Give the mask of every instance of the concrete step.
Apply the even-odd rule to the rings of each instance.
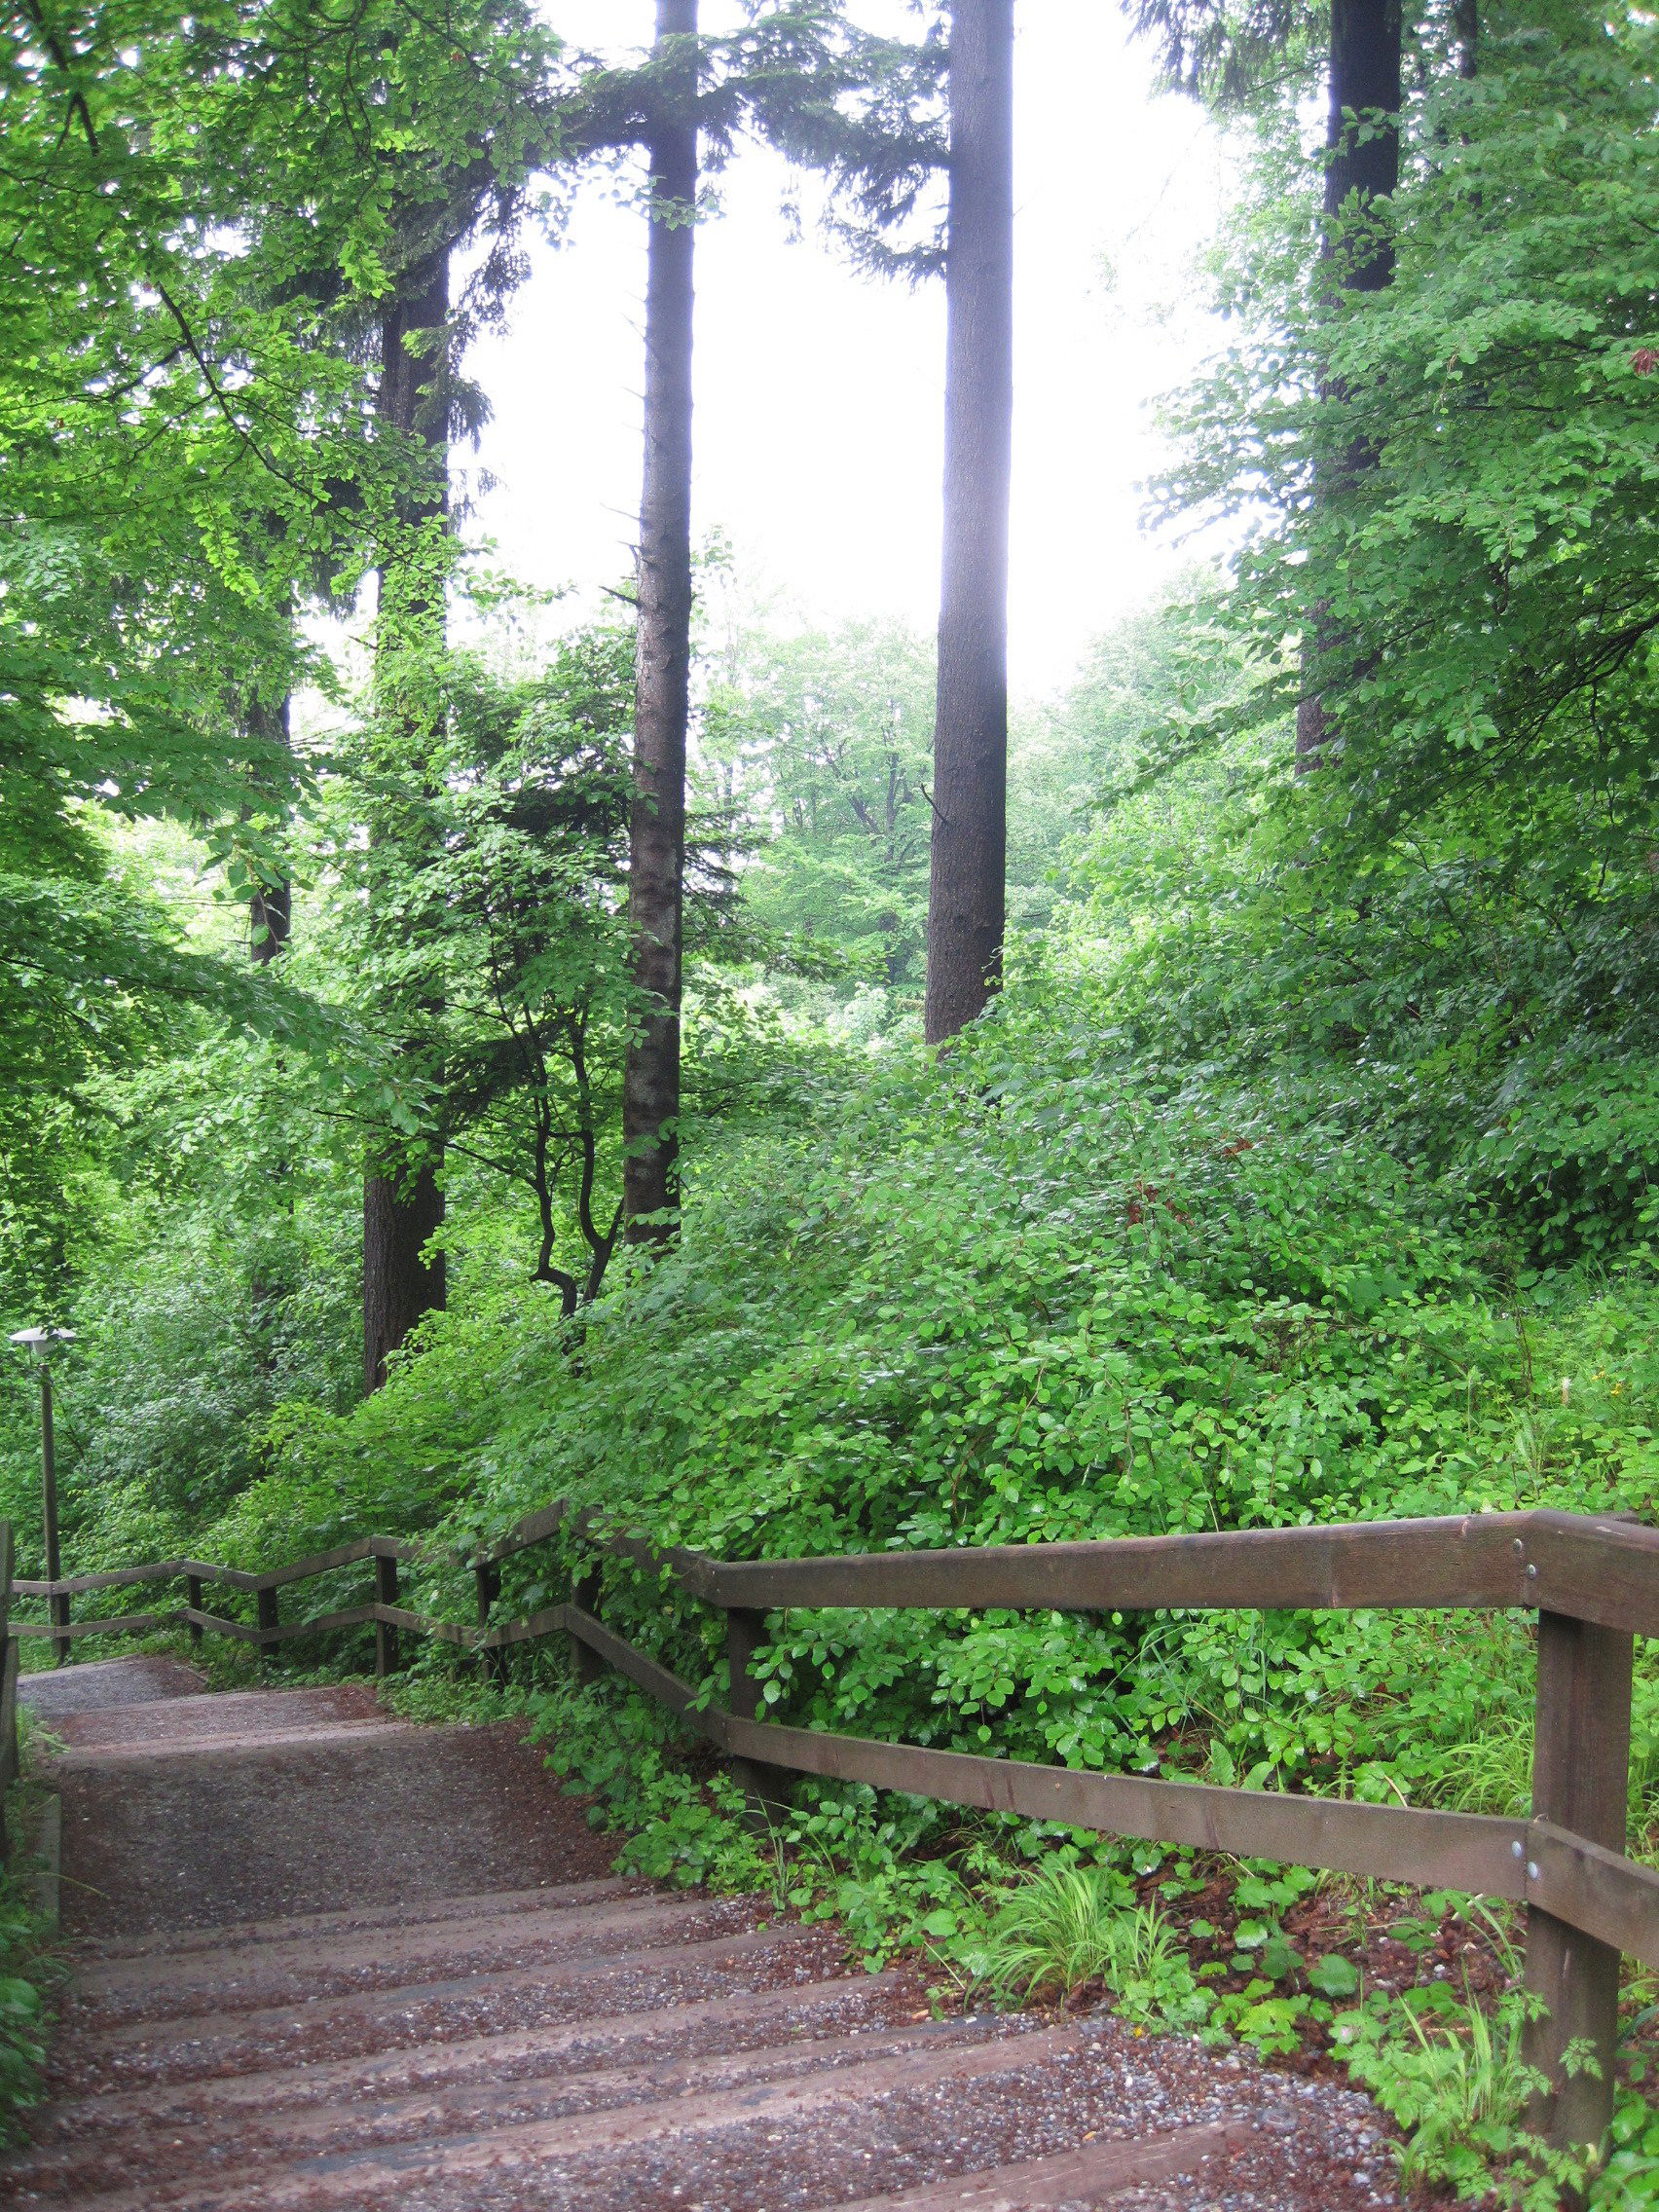
[[[508,1971],[571,1954],[638,1949],[671,1934],[680,1939],[732,1933],[757,1923],[761,1901],[686,1894],[680,1897],[646,1896],[502,1914],[489,1913],[334,1935],[312,1934],[251,1945],[88,1964],[76,1975],[71,2013],[92,2033],[129,2021],[160,2023],[203,2012],[238,2013],[303,2004],[359,1989],[386,1989],[437,1978],[448,1982],[493,1970]]]

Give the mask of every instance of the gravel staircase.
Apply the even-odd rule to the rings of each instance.
[[[77,1967],[32,2147],[0,2166],[0,2199],[99,2212],[1032,2212],[1078,2207],[1367,2207],[1399,2202],[1375,2152],[1376,2118],[1358,2097],[1275,2077],[1175,2039],[1140,2040],[1105,2016],[1070,2023],[982,2013],[935,2018],[912,1971],[859,1972],[833,1928],[778,1922],[763,1899],[667,1891],[604,1872],[605,1847],[508,1731],[400,1726],[351,1689],[203,1695],[187,1669],[116,1660],[49,1678],[38,1707],[64,1746],[53,1764],[63,1800],[65,1917]]]

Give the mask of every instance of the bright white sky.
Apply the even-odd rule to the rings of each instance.
[[[1187,376],[1214,340],[1197,304],[1196,257],[1210,235],[1227,185],[1217,137],[1191,104],[1152,93],[1150,54],[1128,40],[1115,0],[1018,0],[1015,474],[1011,609],[1014,686],[1028,695],[1061,683],[1090,637],[1154,591],[1184,556],[1141,530],[1139,490],[1161,451],[1149,402]],[[728,536],[749,588],[810,619],[891,613],[930,631],[937,610],[943,350],[943,298],[856,275],[819,235],[791,243],[779,211],[789,175],[769,153],[745,150],[720,180],[721,214],[698,231],[695,530]],[[583,599],[628,574],[639,493],[645,223],[596,181],[558,250],[540,244],[506,331],[478,345],[469,364],[495,404],[478,461],[499,480],[478,510],[506,566],[535,585],[575,584]],[[573,44],[618,56],[650,36],[651,0],[556,0],[551,19]],[[903,0],[854,0],[857,18],[877,30],[905,27]],[[718,31],[730,10],[706,0],[705,27]]]

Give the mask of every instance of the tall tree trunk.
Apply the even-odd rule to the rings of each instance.
[[[953,0],[949,74],[950,162],[946,278],[948,330],[945,403],[944,518],[928,928],[925,1031],[930,1043],[946,1041],[982,1011],[1001,977],[1005,918],[1008,713],[1007,649],[1008,542],[1013,403],[1013,0]]]
[[[291,884],[286,879],[260,883],[251,895],[249,911],[250,956],[256,966],[269,966],[277,959],[290,939],[292,918]],[[249,734],[263,745],[287,753],[290,748],[290,698],[286,694],[276,704],[258,698],[250,699],[245,713]]]
[[[1363,217],[1393,196],[1399,181],[1399,113],[1402,101],[1402,16],[1399,0],[1333,0],[1327,145],[1330,151],[1323,197],[1327,218],[1327,251],[1334,222],[1354,200],[1353,215]],[[1382,289],[1393,279],[1394,254],[1391,237],[1384,231],[1362,247],[1350,245],[1343,281],[1348,290],[1370,292]],[[1381,114],[1386,125],[1368,133],[1347,121],[1349,114],[1362,118]]]
[[[1342,224],[1363,219],[1395,192],[1399,174],[1399,113],[1402,102],[1402,17],[1400,0],[1333,0],[1324,204],[1326,255],[1341,247],[1345,257],[1342,283],[1350,292],[1376,292],[1392,282],[1394,249],[1385,226],[1372,239],[1338,240]],[[1301,774],[1318,765],[1331,733],[1322,697],[1310,689],[1298,705],[1295,765]],[[1370,463],[1370,454],[1357,448],[1343,458],[1326,485],[1315,484],[1315,497],[1327,497]],[[1318,658],[1323,615],[1315,613],[1313,654],[1304,654],[1305,671]],[[1365,135],[1362,119],[1378,112],[1388,119],[1386,127]]]
[[[383,700],[390,724],[385,736],[391,778],[423,790],[431,772],[437,712],[428,684],[445,636],[444,587],[422,526],[447,515],[448,415],[442,359],[432,335],[442,330],[449,311],[449,253],[440,247],[413,265],[384,321],[379,413],[390,427],[422,442],[425,450],[424,481],[410,494],[400,519],[409,536],[381,570],[377,654],[395,670]],[[364,1190],[364,1378],[371,1393],[385,1382],[387,1359],[423,1316],[446,1304],[444,1253],[424,1250],[444,1223],[444,1201],[430,1143],[411,1155],[395,1145],[381,1147],[366,1168]],[[430,1026],[439,1009],[430,998],[399,1011],[417,1031],[407,1050],[424,1065],[418,1031]],[[404,863],[419,865],[419,854],[409,850],[406,827]]]
[[[649,145],[650,192],[645,334],[645,456],[638,576],[639,614],[629,904],[633,979],[639,995],[627,1051],[624,1083],[624,1205],[629,1242],[659,1241],[674,1234],[669,1216],[678,1205],[686,762],[692,598],[690,533],[694,293],[694,208],[698,183],[698,136],[695,121],[697,0],[657,0],[656,42],[665,61],[682,60]]]
[[[1478,74],[1479,34],[1479,0],[1455,0],[1453,18],[1459,77],[1465,81],[1473,81]]]
[[[255,967],[270,968],[279,959],[291,936],[292,886],[286,876],[259,882],[251,894],[249,902],[249,957]],[[243,722],[248,736],[269,753],[289,751],[291,698],[285,692],[278,702],[253,695],[246,702]],[[262,1370],[269,1375],[276,1365],[267,1327],[281,1287],[256,1263],[249,1284],[253,1317],[260,1326],[256,1355]],[[282,1157],[273,1161],[268,1170],[279,1189],[287,1185],[290,1162]]]

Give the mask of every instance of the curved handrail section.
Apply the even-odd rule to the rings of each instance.
[[[1537,2124],[1561,2145],[1597,2139],[1609,2118],[1620,1952],[1659,1969],[1659,1873],[1625,1855],[1634,1636],[1659,1636],[1659,1531],[1621,1515],[1589,1516],[1547,1510],[1070,1542],[730,1561],[656,1541],[559,1500],[522,1519],[491,1545],[462,1556],[398,1537],[369,1535],[258,1573],[183,1557],[54,1581],[11,1580],[11,1530],[0,1547],[0,1627],[7,1657],[0,1688],[0,1774],[12,1740],[18,1637],[51,1637],[61,1661],[72,1639],[185,1626],[270,1647],[292,1638],[374,1626],[377,1673],[395,1667],[400,1634],[424,1635],[483,1654],[498,1667],[508,1647],[559,1634],[569,1638],[579,1675],[609,1665],[732,1758],[758,1812],[778,1801],[790,1775],[808,1774],[1126,1836],[1504,1898],[1529,1908],[1529,1980],[1550,2009],[1530,2029],[1530,2058],[1553,2084]],[[764,1688],[754,1668],[769,1613],[793,1607],[868,1609],[1534,1609],[1538,1615],[1532,1817],[1505,1818],[1072,1769],[870,1740],[760,1719]],[[596,1610],[606,1560],[633,1567],[727,1616],[728,1700],[722,1708],[608,1627]],[[503,1564],[559,1536],[576,1558],[570,1599],[518,1619],[498,1617]],[[183,1580],[184,1606],[80,1621],[6,1619],[11,1594],[52,1600]],[[477,1626],[435,1618],[399,1604],[399,1566],[467,1566],[476,1579]],[[374,1599],[296,1622],[278,1618],[278,1591],[362,1563],[374,1568]],[[209,1584],[254,1596],[253,1623],[203,1608]],[[1564,2060],[1586,2038],[1603,2056],[1602,2081]]]

